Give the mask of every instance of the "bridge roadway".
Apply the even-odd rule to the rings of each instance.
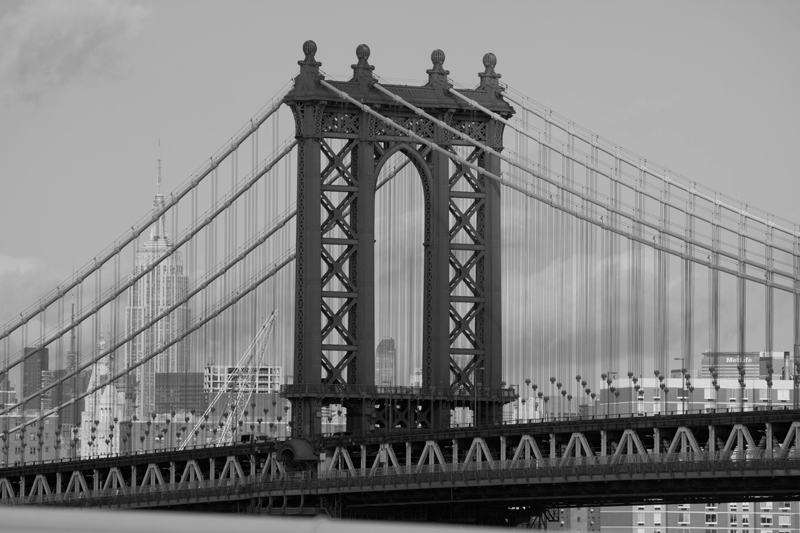
[[[668,416],[575,418],[564,421],[542,421],[483,428],[455,428],[439,431],[406,431],[370,435],[365,437],[341,436],[321,439],[316,445],[297,439],[53,462],[33,463],[0,469],[0,505],[45,505],[132,509],[147,508],[210,509],[267,514],[325,514],[329,516],[505,524],[518,523],[549,508],[582,505],[634,504],[647,502],[742,501],[761,498],[790,500],[800,498],[800,410],[778,409],[761,411],[702,413]]]

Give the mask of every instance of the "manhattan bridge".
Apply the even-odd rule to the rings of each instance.
[[[335,80],[322,72],[314,41],[306,41],[295,79],[170,195],[157,191],[152,211],[65,282],[0,329],[0,390],[14,377],[24,386],[0,403],[0,504],[220,510],[514,525],[563,506],[767,498],[800,499],[800,411],[798,404],[800,329],[800,227],[671,172],[592,133],[501,82],[495,55],[486,53],[476,88],[467,88],[450,79],[442,50],[434,50],[424,84],[395,84],[380,77],[366,45],[358,45],[351,79]],[[389,375],[375,348],[390,339]]]

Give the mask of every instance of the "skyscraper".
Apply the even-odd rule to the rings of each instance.
[[[181,252],[174,252],[171,256],[164,258],[160,264],[137,281],[129,291],[126,313],[126,333],[130,334],[135,331],[176,302],[185,298],[188,290],[188,277],[185,272]],[[135,382],[126,385],[128,399],[135,395],[135,409],[132,413],[143,419],[155,410],[156,396],[155,373],[170,372],[188,372],[190,368],[188,339],[184,339],[168,348],[162,353],[135,369]],[[126,367],[143,360],[176,337],[187,328],[190,317],[189,305],[185,303],[125,345],[125,363]],[[137,252],[132,276],[138,275],[168,252],[172,244],[167,232],[165,218],[162,214],[151,228],[150,237]],[[160,210],[165,206],[164,197],[160,192],[161,176],[159,159],[158,187],[153,204],[154,213]]]
[[[47,410],[67,404],[57,412],[58,424],[76,426],[80,425],[80,416],[85,406],[85,398],[77,398],[86,390],[92,374],[91,370],[77,371],[79,357],[75,329],[71,333],[69,351],[65,354],[63,369],[42,370],[42,388],[46,387],[56,383],[54,387],[42,395],[42,408]],[[73,323],[74,321],[74,303],[73,305]],[[57,363],[49,366],[60,366]]]
[[[22,364],[22,399],[34,394],[42,388],[42,371],[49,369],[49,352],[47,348],[24,348],[25,358]],[[42,395],[24,403],[24,409],[28,409],[39,410],[42,406]]]
[[[396,348],[394,338],[386,338],[381,341],[376,349],[375,370],[375,384],[379,386],[390,386],[395,384]]]
[[[81,457],[91,457],[102,453],[117,454],[120,450],[120,437],[122,427],[119,423],[123,418],[123,409],[124,404],[123,393],[118,391],[114,382],[110,381],[111,371],[109,367],[109,356],[103,358],[93,365],[88,387],[93,389],[100,386],[100,388],[85,398],[85,409],[81,416]],[[97,348],[101,351],[105,349],[106,343],[102,336]]]

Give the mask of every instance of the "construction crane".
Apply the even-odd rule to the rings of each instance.
[[[214,442],[217,446],[231,443],[233,439],[233,432],[244,415],[245,409],[258,386],[258,376],[278,312],[276,309],[269,315],[240,359],[233,371],[229,373],[224,385],[209,404],[203,416],[199,418],[191,432],[187,433],[186,438],[178,449],[183,450],[199,432],[201,425],[205,423],[223,395],[227,395],[226,403],[222,404],[224,408],[222,427]],[[230,407],[230,414],[226,411]]]

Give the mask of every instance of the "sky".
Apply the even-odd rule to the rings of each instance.
[[[376,75],[415,84],[426,79],[432,50],[443,49],[451,78],[467,86],[477,85],[483,53],[494,52],[502,82],[605,138],[679,174],[799,224],[796,146],[800,146],[800,69],[795,56],[800,47],[800,3],[787,1],[749,2],[504,1],[376,2],[232,2],[0,1],[0,303],[0,323],[5,323],[85,264],[151,209],[160,141],[165,192],[175,188],[221,146],[296,74],[305,39],[318,43],[317,59],[330,79],[347,78],[359,43],[368,43]]]

